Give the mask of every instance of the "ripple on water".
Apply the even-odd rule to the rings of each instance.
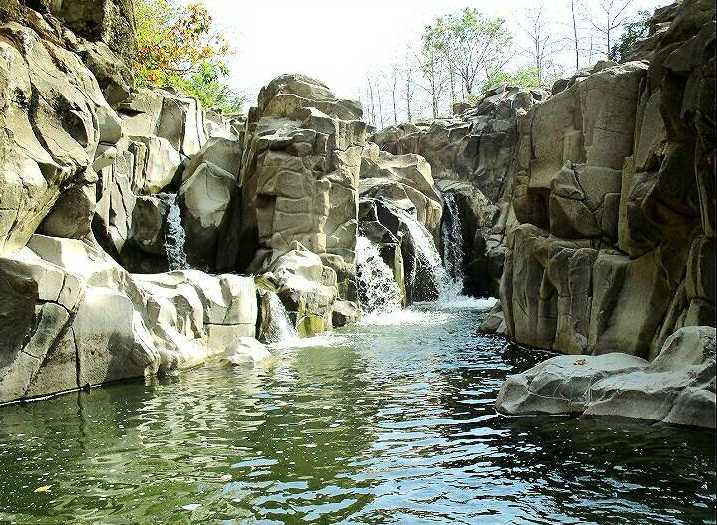
[[[484,306],[472,308],[443,307],[432,313],[420,305],[406,313],[271,350],[281,357],[268,366],[251,369],[200,368],[175,378],[115,386],[61,397],[41,403],[0,408],[0,522],[63,524],[68,523],[475,523],[715,523],[715,433],[633,423],[557,418],[508,419],[497,416],[493,408],[497,391],[508,373],[523,370],[545,356],[506,350],[501,340],[474,336]]]

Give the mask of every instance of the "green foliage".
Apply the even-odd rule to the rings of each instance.
[[[223,82],[229,73],[224,60],[230,55],[230,49],[224,38],[214,30],[212,18],[202,3],[192,3],[181,7],[176,0],[135,0],[135,15],[137,24],[138,54],[135,69],[136,84],[141,87],[171,87],[183,94],[196,97],[204,107],[226,112],[239,112],[244,101]]]
[[[650,13],[646,10],[640,10],[635,18],[631,21],[624,24],[623,28],[623,32],[618,42],[614,45],[610,51],[609,58],[615,61],[620,62],[624,61],[627,55],[637,41],[647,36],[649,28]]]
[[[180,77],[174,80],[173,86],[185,94],[197,98],[205,108],[210,108],[226,114],[240,113],[245,99],[233,91],[220,80],[228,74],[226,67],[205,62],[200,65],[199,69],[188,78]]]
[[[501,69],[508,61],[512,37],[504,19],[486,16],[473,8],[466,8],[461,11],[438,18],[435,23],[425,28],[422,38],[424,49],[429,46],[442,54],[450,71],[462,80],[463,90],[468,94],[472,94],[477,78],[486,77]]]
[[[510,86],[530,88],[536,88],[540,86],[537,69],[533,68],[524,68],[514,72],[498,71],[489,76],[481,85],[481,94],[484,96],[489,90],[497,85],[504,83]]]

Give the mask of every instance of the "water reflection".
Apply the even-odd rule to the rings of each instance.
[[[37,403],[0,408],[0,520],[28,523],[238,523],[255,520],[264,523],[715,523],[715,433],[629,423],[553,418],[510,419],[497,416],[493,409],[496,392],[507,373],[526,368],[544,357],[505,348],[501,340],[476,337],[473,332],[480,314],[475,310],[447,309],[441,312],[414,311],[392,324],[359,326],[333,335],[304,342],[300,348],[273,348],[279,356],[270,366],[251,369],[203,368],[180,376],[143,384],[125,384]],[[32,492],[49,484],[48,492]]]

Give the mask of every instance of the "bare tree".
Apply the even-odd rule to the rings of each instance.
[[[420,54],[413,55],[425,82],[417,84],[430,97],[432,113],[433,118],[438,118],[439,114],[440,99],[444,88],[446,70],[442,55],[436,47],[430,44],[426,45],[424,41]]]
[[[576,0],[570,0],[570,5],[572,21],[573,38],[572,40],[574,45],[575,57],[575,69],[577,72],[580,68],[580,62],[579,41],[577,27],[576,14],[575,10],[576,4]]]
[[[414,115],[413,111],[415,91],[415,69],[411,50],[407,47],[404,58],[404,64],[400,72],[402,79],[402,89],[401,96],[404,104],[406,115],[406,120],[409,122],[413,120]]]
[[[399,80],[400,72],[400,66],[397,62],[393,62],[390,67],[389,74],[390,74],[391,96],[393,115],[394,125],[398,125],[397,93],[397,89]]]
[[[634,0],[599,0],[598,5],[599,13],[595,16],[590,16],[588,20],[590,24],[603,38],[606,46],[604,52],[607,58],[611,55],[612,48],[614,41],[615,32],[625,24],[629,18],[629,13],[628,9]]]
[[[524,17],[525,23],[519,25],[527,36],[529,41],[529,46],[523,48],[524,53],[529,57],[534,67],[538,82],[541,86],[544,85],[548,75],[546,71],[554,66],[554,62],[552,58],[562,47],[559,41],[555,36],[554,32],[550,31],[550,22],[546,17],[543,4],[539,3],[536,7],[530,8],[525,11]]]

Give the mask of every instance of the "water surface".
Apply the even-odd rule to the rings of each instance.
[[[507,374],[532,366],[541,356],[506,347],[501,340],[474,335],[481,312],[468,303],[442,306],[438,311],[412,311],[380,316],[367,323],[289,347],[275,348],[276,362],[253,370],[206,367],[147,384],[128,383],[31,404],[0,407],[0,523],[88,524],[181,523],[467,523],[561,523],[640,524],[715,523],[715,433],[648,424],[560,418],[507,419],[494,414],[494,397]]]

